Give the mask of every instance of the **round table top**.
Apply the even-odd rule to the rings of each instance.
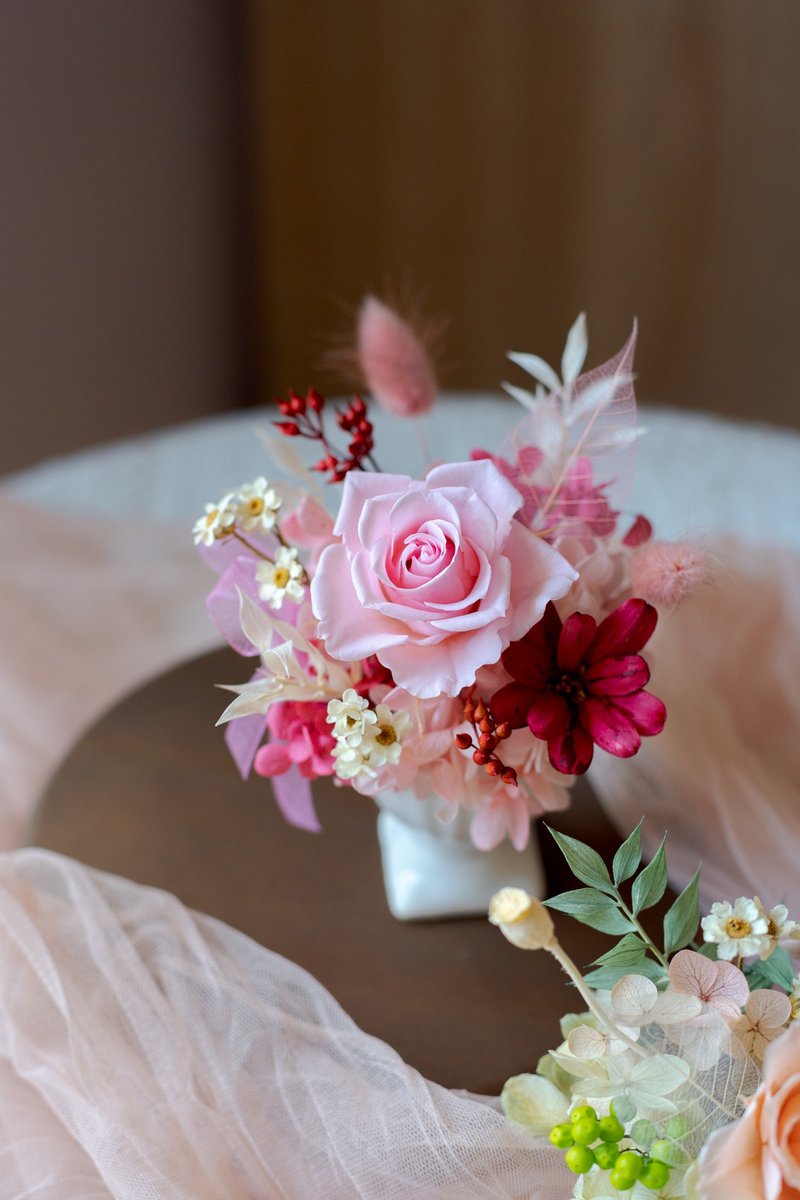
[[[572,1000],[564,977],[550,956],[520,952],[483,918],[402,924],[390,916],[384,898],[373,801],[323,782],[314,787],[323,833],[316,835],[289,826],[281,817],[265,779],[240,780],[215,722],[225,699],[212,685],[241,678],[241,659],[225,649],[181,666],[127,697],[88,732],[60,767],[39,809],[30,841],[98,868],[175,893],[186,905],[220,919],[307,969],[327,988],[362,1029],[384,1040],[431,1081],[478,1092],[497,1093],[508,1076],[535,1068],[539,1056],[559,1042],[558,1016],[581,1005]],[[553,815],[552,825],[591,842],[608,860],[619,840],[585,783],[577,784],[571,811]],[[610,946],[610,939],[555,913],[560,938],[578,964],[587,964]],[[538,827],[551,894],[576,885],[547,831]]]

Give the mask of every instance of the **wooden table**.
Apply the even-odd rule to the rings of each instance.
[[[316,794],[324,833],[315,835],[287,826],[274,804],[268,782],[256,776],[242,784],[214,722],[227,701],[213,685],[245,678],[242,660],[226,649],[182,666],[129,696],[87,733],[58,771],[39,810],[31,842],[96,867],[176,894],[186,905],[219,918],[306,968],[332,993],[362,1029],[386,1041],[425,1076],[444,1085],[492,1093],[512,1074],[534,1069],[539,1056],[560,1041],[558,1019],[562,1012],[581,1007],[550,955],[515,950],[485,918],[405,924],[391,918],[384,899],[373,803],[353,792],[322,785]],[[608,860],[619,840],[585,784],[578,783],[570,812],[553,815],[552,825],[592,842]],[[560,936],[578,963],[588,963],[611,944],[608,938],[555,914]],[[551,892],[577,886],[546,831],[539,828]]]

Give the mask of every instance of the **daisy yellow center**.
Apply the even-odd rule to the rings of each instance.
[[[285,588],[290,579],[290,572],[288,568],[284,566],[276,566],[274,573],[274,585],[280,588]]]
[[[207,527],[211,527],[216,520],[219,514],[219,510],[215,508],[209,511],[206,515],[205,519],[205,523]]]
[[[397,740],[397,736],[392,726],[388,724],[380,724],[376,736],[376,741],[383,746],[388,746],[394,744]]]
[[[752,929],[751,923],[741,917],[734,916],[728,919],[725,924],[725,931],[728,937],[732,939],[741,939],[750,936]]]
[[[767,934],[772,939],[777,939],[778,935],[778,926],[772,917],[767,917]]]
[[[797,1020],[800,1015],[800,995],[791,997],[791,1003],[790,1020]]]
[[[253,516],[260,516],[264,510],[265,505],[263,497],[252,497],[247,502],[247,511]]]

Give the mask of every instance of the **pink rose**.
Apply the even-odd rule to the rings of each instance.
[[[698,1195],[704,1200],[794,1200],[800,1197],[800,1022],[793,1022],[785,1033],[769,1045],[765,1054],[763,1082],[741,1119],[712,1134],[700,1158]]]
[[[563,597],[578,575],[559,553],[513,518],[522,503],[519,494],[489,460],[434,467],[422,482],[400,475],[353,472],[346,477],[341,508],[333,530],[342,540],[323,551],[311,586],[312,606],[329,655],[348,662],[375,655],[400,685],[419,698],[430,698],[443,693],[453,696],[472,683],[480,666],[497,662],[504,649],[540,619],[549,600]]]

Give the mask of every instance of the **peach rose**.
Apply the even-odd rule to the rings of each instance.
[[[698,1196],[705,1200],[800,1200],[800,1022],[795,1022],[769,1046],[765,1054],[763,1082],[744,1114],[739,1120],[712,1135],[702,1152],[699,1169]]]

